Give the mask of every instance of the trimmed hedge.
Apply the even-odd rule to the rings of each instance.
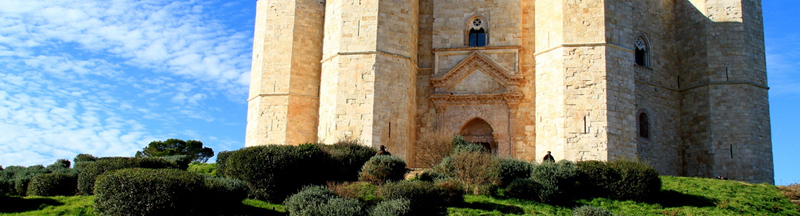
[[[566,201],[575,197],[575,189],[580,178],[580,172],[577,167],[572,161],[562,160],[556,163],[543,163],[533,168],[531,179],[539,183],[543,186],[539,193],[540,201],[547,203],[556,203]]]
[[[89,195],[93,194],[95,181],[97,177],[106,172],[111,171],[128,168],[178,168],[178,165],[174,162],[159,158],[152,158],[148,157],[140,158],[118,157],[111,157],[109,158],[101,158],[95,162],[85,164],[85,167],[81,168],[81,172],[78,176],[78,192],[82,195]]]
[[[539,195],[543,189],[543,185],[531,179],[518,178],[511,183],[507,186],[504,194],[509,197],[520,199],[535,200],[540,201],[542,200]]]
[[[606,162],[598,161],[583,161],[575,163],[583,174],[580,181],[580,190],[585,197],[601,197],[614,198],[614,192],[621,178],[618,172],[610,167]]]
[[[323,186],[306,186],[297,193],[287,198],[284,204],[287,210],[293,216],[317,216],[321,215],[342,216],[354,216],[363,215],[364,213],[362,205],[358,200],[339,197],[334,192]]]
[[[60,173],[52,173],[50,174],[41,174],[36,176],[31,179],[28,186],[27,193],[30,196],[59,196],[57,195],[70,196],[76,194],[77,182],[77,176],[68,174]]]
[[[222,151],[217,154],[216,166],[216,170],[217,176],[228,176],[227,172],[226,171],[227,165],[227,161],[228,157],[235,151]]]
[[[480,194],[487,195],[493,193],[495,186],[499,181],[498,174],[498,169],[499,159],[486,152],[478,151],[462,151],[454,154],[442,160],[442,164],[437,165],[433,171],[442,175],[454,178],[464,183],[466,191],[476,194]]]
[[[203,213],[203,207],[211,207],[210,203],[204,203],[208,197],[204,197],[205,189],[205,177],[199,174],[176,169],[156,169],[132,168],[107,173],[98,177],[94,190],[96,196],[94,200],[95,211],[102,215],[186,215]]]
[[[626,160],[617,160],[608,163],[608,166],[615,170],[619,174],[620,178],[615,189],[613,194],[615,199],[622,199],[643,200],[659,192],[660,192],[662,184],[657,171],[651,166],[638,162]]]
[[[1,171],[0,172],[0,194],[5,194],[23,196],[27,195],[27,191],[30,180],[37,175],[50,173],[53,172],[40,165],[36,165],[27,167],[17,166],[10,166]]]
[[[98,160],[98,158],[90,154],[77,154],[73,161],[76,163],[76,164],[82,162],[93,162]]]
[[[405,162],[397,156],[389,155],[379,155],[373,157],[362,166],[358,181],[364,181],[379,185],[383,184],[390,181],[398,181],[403,180],[407,171]]]
[[[370,210],[370,216],[402,216],[411,215],[410,212],[411,212],[410,201],[406,199],[392,199],[390,200],[386,200],[379,203]]]
[[[187,155],[173,155],[169,156],[160,156],[155,158],[161,158],[175,163],[176,164],[178,169],[187,170],[189,166],[189,165],[193,160],[193,156]]]
[[[329,172],[325,169],[330,165],[324,163],[328,161],[328,155],[317,145],[305,144],[300,146],[280,145],[254,146],[231,152],[224,160],[223,166],[218,165],[218,169],[227,176],[248,182],[251,187],[251,197],[275,203],[279,203],[305,185],[314,184],[324,184],[327,179],[324,175]]]
[[[438,186],[430,182],[422,181],[401,181],[397,182],[388,182],[378,189],[378,194],[387,200],[398,199],[404,199],[408,200],[410,209],[406,215],[438,215],[446,213],[446,206],[456,204],[448,202],[458,199],[451,197],[453,191],[450,191],[441,186]]]
[[[332,165],[329,170],[329,181],[354,181],[358,180],[360,171],[363,165],[373,157],[377,152],[376,150],[370,147],[364,146],[355,141],[340,141],[332,145],[327,145],[317,144],[329,155],[331,162],[326,164]]]
[[[530,178],[534,165],[528,162],[516,159],[508,159],[502,158],[497,165],[497,169],[498,179],[500,183],[499,185],[502,187],[508,186],[512,182],[517,179],[523,178],[524,179]]]
[[[249,193],[249,187],[247,183],[241,180],[224,177],[216,177],[205,175],[205,185],[207,192],[206,199],[214,197],[212,198],[216,201],[215,205],[230,206],[234,206],[241,203],[242,200],[246,199]]]

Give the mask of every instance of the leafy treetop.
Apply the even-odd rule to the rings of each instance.
[[[186,141],[178,139],[168,139],[165,141],[153,141],[141,151],[137,151],[135,157],[159,157],[163,156],[186,155],[192,156],[192,161],[195,161],[205,163],[210,158],[214,156],[214,152],[211,148],[203,147],[203,143],[201,141],[191,140]]]

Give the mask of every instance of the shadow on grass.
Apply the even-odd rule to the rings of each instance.
[[[661,193],[650,199],[643,201],[651,204],[659,204],[665,208],[676,207],[690,206],[695,207],[709,207],[716,206],[715,200],[700,196],[685,194],[676,191],[670,190],[661,191]]]
[[[65,204],[52,199],[46,198],[32,198],[26,199],[19,197],[0,196],[0,205],[4,206],[0,209],[0,213],[14,213],[30,211],[38,210],[48,206],[59,206]]]
[[[464,203],[458,206],[453,206],[456,207],[466,208],[473,209],[478,209],[488,211],[498,211],[504,214],[523,214],[525,213],[523,209],[519,207],[511,205],[505,205],[493,203],[476,202],[474,203]]]

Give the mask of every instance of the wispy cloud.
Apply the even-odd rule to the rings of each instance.
[[[796,47],[800,46],[800,36],[792,34],[783,34],[768,38],[766,42],[767,56],[766,54],[768,73],[769,83],[771,95],[780,96],[791,96],[800,97],[800,77],[797,76],[800,71],[800,50],[794,49],[787,49],[787,47]]]
[[[217,13],[211,5],[218,3],[192,0],[178,1],[156,0],[133,1],[113,0],[55,0],[49,1],[5,0],[0,3],[0,107],[0,165],[50,164],[57,158],[72,158],[78,153],[88,153],[104,156],[131,155],[150,141],[167,139],[171,136],[206,137],[210,131],[199,131],[179,122],[195,119],[204,122],[212,122],[220,119],[208,113],[220,99],[232,103],[243,103],[249,80],[251,33],[226,26],[230,21],[207,15]],[[227,146],[237,142],[222,138],[218,134],[215,138]]]

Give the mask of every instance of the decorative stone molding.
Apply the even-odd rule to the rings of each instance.
[[[516,90],[523,78],[520,74],[515,74],[506,69],[480,51],[474,51],[450,70],[441,76],[435,76],[431,78],[431,82],[437,90],[437,93],[442,93],[444,88],[450,87],[456,84],[462,79],[470,74],[477,68],[491,76],[501,84]]]

